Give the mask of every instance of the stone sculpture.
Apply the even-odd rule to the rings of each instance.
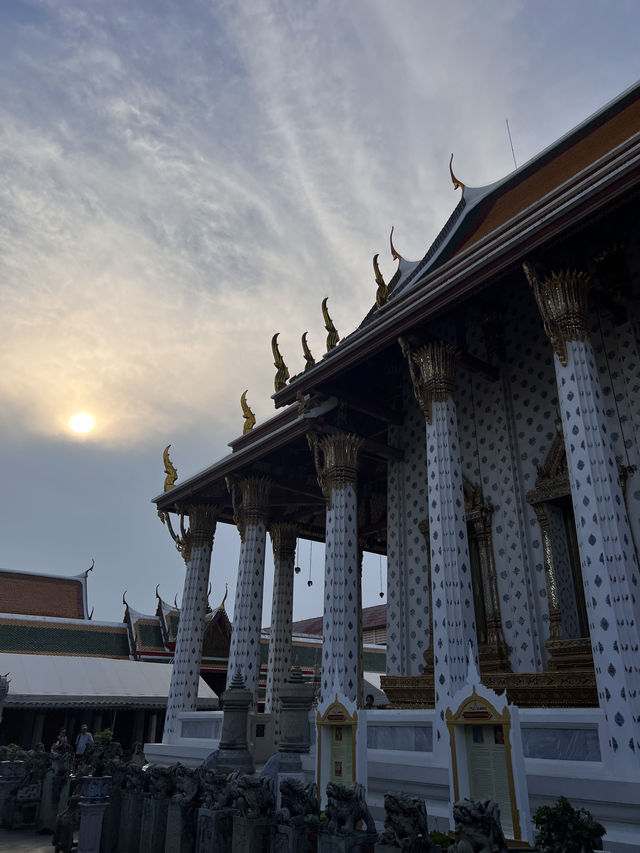
[[[368,832],[376,833],[375,822],[366,803],[363,786],[355,782],[350,789],[338,783],[328,782],[326,789],[327,796],[326,817],[326,832],[333,834],[348,833],[353,832],[360,821],[365,823]]]
[[[254,818],[263,817],[273,813],[275,806],[275,799],[271,779],[264,777],[257,778],[239,774],[231,781],[231,789],[239,814],[243,817]]]
[[[66,809],[58,814],[56,821],[52,842],[54,849],[54,853],[71,853],[74,843],[74,833],[79,828],[80,822],[80,810],[79,806],[80,798],[80,793],[74,793],[69,799]]]
[[[279,822],[294,823],[306,820],[319,822],[319,803],[317,787],[316,783],[305,784],[297,780],[284,778],[280,784],[281,808],[277,815]]]
[[[198,811],[196,853],[209,853],[213,850],[229,850],[232,844],[233,830],[233,817],[238,813],[234,806],[234,783],[239,774],[235,771],[229,775],[201,766],[198,771],[202,796],[202,806]]]
[[[482,802],[465,799],[454,804],[453,809],[453,815],[455,823],[455,842],[449,849],[449,853],[493,853],[495,845],[499,853],[507,853],[506,841],[501,827],[499,807],[495,802],[489,800]]]
[[[402,792],[385,794],[384,801],[386,816],[383,830],[378,839],[378,844],[399,849],[408,853],[434,853],[438,848],[434,845],[429,836],[428,822],[425,801],[419,798],[411,797]]]
[[[233,803],[233,794],[230,783],[232,779],[236,778],[238,774],[236,772],[227,775],[203,766],[198,769],[202,794],[202,807],[213,810],[231,807]]]

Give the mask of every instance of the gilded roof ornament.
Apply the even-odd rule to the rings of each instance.
[[[166,475],[164,483],[164,492],[166,492],[172,488],[173,488],[178,477],[178,473],[170,459],[169,454],[169,448],[172,446],[168,444],[163,453],[164,469]]]
[[[310,350],[306,339],[308,332],[305,332],[302,336],[301,340],[302,344],[303,352],[305,360],[305,372],[315,365],[315,360]]]
[[[379,310],[388,300],[389,296],[389,289],[383,277],[379,268],[378,261],[379,254],[375,254],[373,258],[373,265],[375,277],[375,280],[378,286],[376,294],[376,306]]]
[[[255,426],[256,420],[255,416],[248,404],[246,399],[247,389],[242,393],[240,401],[244,419],[243,434],[246,434]]]
[[[85,570],[84,574],[85,580],[88,576],[89,572],[93,571],[95,563],[95,561],[92,557],[91,565]]]
[[[322,302],[322,311],[325,324],[325,328],[328,333],[327,337],[326,346],[327,352],[333,349],[338,343],[340,339],[338,333],[328,312],[327,305],[328,297],[325,297]]]
[[[228,594],[228,584],[225,584],[225,593],[223,599],[221,603],[217,609],[219,611],[225,611],[225,604]]]
[[[452,169],[453,154],[452,152],[450,159],[449,168],[452,181],[454,189],[462,188],[462,195],[464,196],[465,185],[460,181],[455,176]]]
[[[282,390],[290,376],[289,371],[279,350],[277,340],[280,333],[276,333],[273,337],[271,343],[274,360],[274,365],[276,368],[276,373],[274,383],[275,392]]]
[[[157,584],[156,586],[155,593],[156,597],[159,601],[163,601],[162,600],[159,594],[159,584]]]
[[[129,607],[129,606],[126,600],[126,594],[127,590],[126,589],[123,593],[122,598],[122,602],[125,607]]]
[[[401,261],[404,259],[396,250],[393,243],[393,238],[394,226],[392,226],[390,234],[390,248],[392,257],[394,260]]]

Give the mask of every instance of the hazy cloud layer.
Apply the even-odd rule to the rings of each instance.
[[[125,457],[174,440],[174,452],[189,471],[210,464],[242,426],[238,398],[245,387],[259,419],[273,414],[270,336],[279,329],[282,352],[293,374],[302,367],[300,336],[306,329],[316,358],[325,349],[320,304],[325,295],[340,334],[351,331],[370,307],[375,293],[370,257],[379,251],[388,276],[394,267],[387,252],[389,227],[395,223],[397,247],[409,258],[422,256],[458,199],[448,179],[448,156],[454,150],[458,175],[470,185],[490,183],[513,168],[504,122],[508,117],[521,164],[635,80],[639,13],[637,3],[527,2],[450,3],[410,0],[392,5],[381,0],[248,0],[244,2],[83,0],[12,0],[0,10],[0,267],[3,332],[0,342],[0,416],[7,454],[65,445],[68,416],[81,409],[93,412],[99,426],[81,448],[100,448],[101,465],[122,465],[120,483],[126,483]],[[8,544],[12,566],[56,569],[56,555],[44,546],[19,566],[19,548]],[[47,470],[34,471],[32,494]],[[119,544],[123,564],[130,542]],[[72,513],[75,495],[65,497]]]

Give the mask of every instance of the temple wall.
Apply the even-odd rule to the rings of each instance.
[[[423,654],[429,646],[430,626],[428,577],[427,572],[428,559],[426,543],[418,527],[419,523],[428,517],[427,486],[427,470],[425,444],[425,421],[409,387],[408,375],[404,377],[405,421],[402,426],[389,425],[388,443],[405,451],[404,461],[389,463],[388,476],[387,534],[388,538],[387,586],[387,674],[392,675],[418,675],[424,666]]]
[[[528,552],[526,539],[523,535],[523,510],[518,468],[511,435],[510,412],[505,400],[504,381],[491,382],[477,375],[459,371],[460,404],[458,408],[464,476],[474,485],[481,484],[484,500],[490,502],[494,508],[492,520],[493,549],[504,636],[509,647],[512,669],[517,672],[530,672],[541,668],[541,658],[535,602],[535,588],[530,582],[531,574],[527,557]]]
[[[546,581],[539,521],[525,494],[534,489],[539,467],[543,465],[557,435],[558,401],[553,354],[532,295],[523,275],[521,282],[506,285],[496,299],[502,313],[505,355],[500,380],[493,383],[479,374],[458,369],[456,397],[463,475],[473,485],[481,484],[484,498],[494,506],[492,522],[493,548],[503,627],[513,671],[524,672],[544,669],[548,658],[544,646],[549,630]],[[405,376],[405,424],[389,427],[389,443],[404,450],[405,460],[389,464],[388,521],[388,674],[418,674],[423,663],[422,652],[428,647],[429,621],[426,575],[427,550],[417,524],[427,516],[426,467],[423,418]],[[626,490],[628,514],[636,547],[640,541],[640,311],[625,322],[616,326],[609,315],[594,313],[591,333],[617,464],[630,469]],[[563,634],[570,638],[580,634],[575,596],[568,587],[572,579],[561,512],[552,508],[548,516],[555,543],[565,542],[565,553],[555,555],[559,576],[563,579],[562,608]],[[467,310],[466,350],[480,359],[488,360],[480,322],[482,311]],[[640,252],[627,257],[630,276],[640,296]],[[439,321],[431,336],[455,339],[449,324]]]

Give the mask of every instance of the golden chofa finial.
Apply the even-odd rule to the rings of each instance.
[[[375,280],[378,286],[376,294],[376,306],[379,310],[388,300],[389,296],[389,290],[387,284],[386,284],[379,268],[378,261],[379,254],[375,254],[373,258],[373,265],[375,277]]]
[[[302,336],[301,340],[302,344],[303,352],[305,360],[305,372],[315,365],[315,360],[310,350],[306,340],[308,332],[305,332]]]
[[[402,256],[397,252],[394,246],[393,241],[394,226],[392,226],[390,234],[390,248],[392,257],[394,260],[401,261],[403,260]]]
[[[178,473],[169,457],[169,448],[172,446],[168,444],[163,453],[164,469],[166,475],[164,483],[164,492],[166,492],[172,488],[173,488],[178,477]]]
[[[242,393],[240,401],[244,419],[243,434],[246,434],[255,426],[256,420],[255,416],[248,404],[246,398],[248,388]]]
[[[452,152],[450,159],[449,168],[454,190],[460,188],[462,189],[462,196],[464,197],[465,186],[462,182],[458,180],[454,174],[452,168],[453,154]]]
[[[225,593],[223,599],[221,603],[217,609],[219,611],[225,611],[225,604],[228,594],[228,584],[225,584]]]
[[[328,297],[325,297],[322,302],[322,311],[325,324],[325,328],[328,333],[326,343],[327,352],[333,349],[338,343],[340,339],[338,333],[328,312],[327,305]]]
[[[271,343],[274,360],[274,365],[276,368],[276,374],[274,384],[275,392],[282,390],[290,376],[289,371],[283,359],[278,347],[277,340],[280,333],[275,333]]]

